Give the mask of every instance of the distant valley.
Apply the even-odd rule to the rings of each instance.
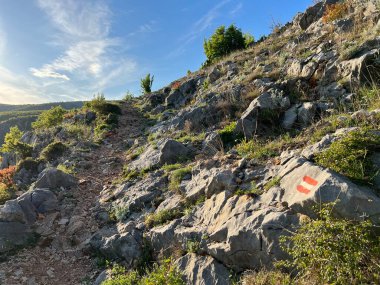
[[[51,108],[59,105],[63,108],[68,110],[82,107],[85,102],[79,101],[73,102],[60,102],[40,104],[16,105],[0,104],[0,144],[3,144],[5,134],[9,131],[10,127],[14,126],[18,126],[21,131],[27,131],[31,129],[31,125],[37,118],[39,114],[43,111],[51,109]]]

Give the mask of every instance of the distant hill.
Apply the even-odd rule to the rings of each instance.
[[[0,104],[0,112],[13,111],[33,111],[40,110],[38,111],[44,110],[48,110],[56,106],[62,106],[62,108],[67,109],[81,108],[85,102],[81,101],[75,101],[73,102],[57,102],[51,103],[37,104],[17,105]]]
[[[40,113],[51,108],[59,105],[63,108],[68,110],[83,107],[84,102],[79,101],[75,102],[61,102],[41,104],[15,105],[0,104],[0,146],[4,141],[4,137],[11,127],[18,126],[20,130],[25,131],[31,130],[31,125],[38,117]]]

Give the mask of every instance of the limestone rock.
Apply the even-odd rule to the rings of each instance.
[[[76,179],[73,176],[55,168],[47,168],[41,173],[40,174],[34,186],[35,188],[39,188],[58,189],[61,187],[68,188],[76,185],[77,183]]]
[[[209,256],[198,256],[194,254],[187,254],[181,258],[176,261],[176,265],[185,278],[187,284],[202,285],[227,285],[231,284],[229,276],[229,272],[227,268],[213,258]]]
[[[130,169],[144,169],[163,166],[165,164],[172,164],[187,158],[191,153],[190,149],[183,145],[183,144],[171,139],[163,139],[157,142],[157,146],[149,146],[145,151],[138,159],[130,164]]]

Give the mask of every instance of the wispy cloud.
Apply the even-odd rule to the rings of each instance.
[[[192,26],[189,33],[179,39],[180,44],[178,48],[171,52],[168,57],[176,57],[184,53],[188,45],[192,42],[198,38],[203,34],[205,30],[211,27],[216,19],[220,16],[220,10],[226,5],[233,0],[223,0],[218,4],[213,7],[205,14],[196,21]]]
[[[139,34],[144,34],[151,33],[157,31],[156,25],[157,27],[157,22],[154,20],[152,20],[147,23],[140,25],[137,30],[130,33],[129,34],[130,38],[131,37],[135,36]]]
[[[232,9],[229,14],[230,14],[231,17],[235,17],[240,10],[242,9],[243,5],[243,4],[244,3],[240,2],[235,6],[236,7]]]
[[[33,75],[37,77],[70,80],[69,74],[77,71],[84,72],[90,75],[97,76],[101,73],[104,61],[103,57],[107,48],[113,45],[114,41],[108,38],[110,26],[110,17],[111,13],[105,4],[101,2],[90,2],[70,0],[61,1],[53,0],[38,0],[39,7],[44,10],[60,33],[59,35],[60,41],[58,44],[63,44],[67,49],[65,53],[51,63],[43,65],[41,68],[31,68],[30,70]]]

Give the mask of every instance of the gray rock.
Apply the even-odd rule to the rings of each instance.
[[[44,189],[35,189],[37,190],[27,192],[16,199],[7,201],[3,206],[0,206],[0,254],[28,244],[35,237],[35,231],[31,228],[36,221],[39,214],[45,215],[55,211],[58,203],[56,196],[51,191]]]
[[[220,136],[217,132],[211,132],[211,133],[207,135],[207,136],[202,144],[203,146],[203,152],[206,154],[210,155],[214,155],[221,151],[223,151],[223,143]]]
[[[299,105],[295,105],[293,106],[285,112],[283,120],[281,124],[284,129],[291,129],[294,124],[297,120],[298,115],[298,111]]]
[[[130,222],[122,228],[104,228],[99,231],[93,235],[90,241],[90,245],[96,250],[103,254],[106,257],[112,259],[122,259],[130,269],[135,266],[141,256],[142,252],[142,248],[143,240],[142,232],[136,229],[136,223]]]
[[[223,191],[233,191],[237,186],[234,180],[234,175],[230,169],[224,168],[210,168],[212,169],[193,170],[193,177],[191,181],[186,185],[185,189],[186,193],[185,194],[186,198],[192,200],[196,200],[203,195],[204,195],[208,198],[215,194],[219,193]]]
[[[220,78],[221,74],[221,73],[217,67],[214,67],[210,72],[208,75],[208,77],[209,83],[213,83],[214,82],[218,79]]]
[[[333,4],[339,1],[337,0],[326,0],[315,4],[315,5],[308,8],[305,12],[305,13],[297,15],[297,16],[293,22],[293,25],[298,26],[303,30],[305,30],[312,24],[317,21],[322,17],[325,10],[327,4]]]
[[[316,111],[316,106],[314,103],[308,102],[304,102],[298,110],[298,121],[304,126],[306,126],[312,123],[313,122]]]
[[[359,86],[361,84],[376,82],[380,77],[380,64],[378,61],[380,54],[380,49],[374,49],[361,54],[358,58],[350,59],[352,60],[342,62],[339,66],[339,69],[343,77],[349,79],[351,83],[355,86]]]
[[[100,285],[108,278],[108,274],[107,270],[105,270],[101,272],[96,279],[93,284],[94,285]]]
[[[157,142],[157,146],[150,146],[140,155],[138,159],[130,164],[130,169],[144,169],[158,167],[162,166],[165,164],[172,164],[185,159],[189,157],[191,153],[190,149],[178,142],[174,140],[168,139],[162,139]]]
[[[284,96],[284,92],[275,88],[271,88],[266,92],[262,94],[257,98],[252,101],[249,106],[243,114],[237,124],[236,132],[243,133],[247,139],[251,139],[257,127],[257,121],[260,111],[265,109],[272,110],[284,110],[290,107],[290,102],[289,98]]]
[[[162,191],[165,187],[167,178],[160,175],[155,176],[151,175],[131,186],[132,185],[127,184],[119,187],[123,191],[116,197],[120,198],[113,203],[113,207],[123,209],[130,214],[133,212],[138,212],[147,207],[151,207],[154,199],[161,195]]]
[[[302,62],[299,60],[294,59],[291,64],[289,68],[287,70],[287,74],[294,77],[298,78],[300,75],[302,71]]]
[[[230,275],[228,270],[225,266],[218,262],[213,258],[209,256],[198,256],[195,254],[187,254],[175,262],[178,268],[183,275],[188,284],[201,285],[227,285],[231,284],[229,276]]]
[[[41,188],[58,189],[61,187],[68,188],[76,185],[77,183],[75,177],[71,175],[59,170],[55,168],[47,168],[40,174],[34,186],[36,188]]]
[[[319,205],[322,203],[337,202],[333,210],[335,214],[343,218],[360,220],[365,216],[369,217],[375,224],[380,224],[380,198],[368,188],[356,185],[346,178],[330,170],[317,166],[310,162],[293,158],[288,163],[283,166],[284,169],[293,164],[297,161],[298,166],[282,176],[280,187],[284,189],[282,200],[288,203],[289,207],[298,212],[309,215],[313,215],[313,205]]]

